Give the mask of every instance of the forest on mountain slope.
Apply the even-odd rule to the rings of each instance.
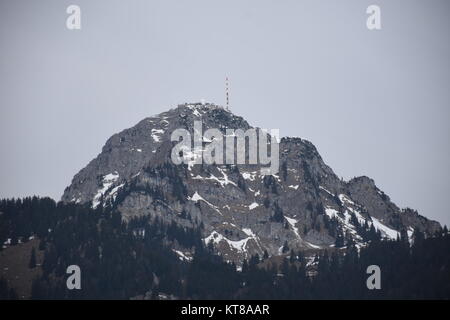
[[[215,253],[213,246],[203,243],[200,229],[185,229],[174,224],[166,225],[158,219],[143,217],[124,223],[119,212],[110,207],[93,209],[87,206],[57,202],[48,198],[0,199],[0,243],[7,243],[1,250],[13,250],[31,239],[37,239],[38,246],[33,248],[27,265],[30,270],[41,269],[33,281],[29,299],[129,299],[135,297],[186,299],[450,299],[450,236],[446,227],[432,237],[426,238],[422,233],[415,231],[411,243],[406,236],[391,242],[375,237],[359,250],[350,240],[343,248],[317,251],[312,259],[307,252],[294,252],[287,247],[279,263],[274,263],[273,257],[255,256],[244,262],[240,272],[234,263],[228,263]],[[81,290],[68,290],[66,286],[66,268],[70,265],[78,265],[81,270]],[[381,270],[381,290],[369,290],[366,285],[367,275],[366,270],[368,265],[378,265]],[[1,277],[0,282],[0,299],[18,299],[14,286],[14,280]],[[191,261],[182,260],[173,250],[174,246],[195,252]],[[36,264],[36,255],[43,255],[42,264]]]

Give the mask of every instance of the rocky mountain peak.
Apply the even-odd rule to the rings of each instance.
[[[430,221],[411,210],[401,210],[367,177],[358,177],[346,182],[338,178],[330,167],[326,165],[313,144],[300,138],[284,137],[279,142],[279,173],[271,175],[261,175],[261,165],[208,165],[204,164],[186,165],[176,165],[169,159],[174,145],[170,137],[174,130],[182,128],[191,132],[195,130],[194,121],[202,121],[203,130],[215,127],[225,134],[227,129],[241,129],[245,131],[251,127],[246,120],[219,106],[209,103],[186,103],[152,117],[146,118],[133,127],[114,135],[107,141],[100,154],[76,175],[62,197],[63,201],[89,204],[94,207],[111,206],[120,211],[124,220],[129,220],[142,216],[156,217],[167,224],[175,223],[186,228],[200,228],[205,242],[212,245],[225,259],[239,263],[255,254],[283,255],[290,249],[301,250],[315,250],[345,246],[350,240],[360,246],[375,237],[396,238],[400,231],[406,231],[410,237],[415,228],[430,235],[440,227],[437,222]],[[183,255],[193,254],[186,250]]]

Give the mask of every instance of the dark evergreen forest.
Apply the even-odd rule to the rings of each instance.
[[[50,198],[32,198],[0,200],[0,244],[11,238],[11,247],[34,236],[40,240],[39,251],[44,252],[42,275],[33,281],[31,299],[126,299],[150,293],[151,298],[157,299],[160,293],[179,299],[450,299],[450,236],[446,228],[432,237],[427,238],[419,232],[414,232],[412,244],[405,238],[387,241],[374,237],[359,252],[353,243],[347,243],[345,248],[326,250],[316,253],[313,271],[308,264],[304,252],[287,251],[286,257],[279,264],[271,263],[268,255],[251,257],[242,267],[242,271],[237,271],[234,264],[224,262],[221,257],[215,254],[212,246],[204,245],[201,239],[201,230],[181,228],[175,224],[167,225],[156,219],[151,220],[147,217],[132,220],[127,223],[123,222],[120,213],[111,207],[94,209],[81,205],[57,203]],[[81,290],[68,290],[66,286],[66,267],[75,264],[82,269]],[[368,290],[366,284],[368,276],[365,269],[370,265],[379,265],[381,270],[381,290]],[[195,251],[192,261],[183,261],[170,249],[174,245]],[[0,299],[17,299],[14,289],[8,287],[6,279],[0,279]],[[31,253],[29,268],[36,268],[35,253]]]

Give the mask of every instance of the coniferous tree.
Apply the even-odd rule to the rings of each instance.
[[[4,300],[8,299],[9,294],[9,290],[8,285],[6,279],[2,278],[0,278],[0,300]]]
[[[44,237],[39,243],[39,245],[38,249],[41,251],[45,250],[46,248],[46,242]]]
[[[287,173],[288,175],[287,168],[287,163],[285,160],[282,164],[281,169],[282,176],[284,181],[288,180],[287,179]]]
[[[338,229],[335,242],[335,247],[338,248],[344,247],[345,243],[344,245],[344,237],[341,229]]]
[[[279,206],[277,202],[275,202],[274,207],[274,213],[272,217],[271,216],[271,221],[281,223],[284,221],[284,217],[283,210]]]
[[[423,233],[419,231],[419,229],[415,228],[412,236],[414,245],[418,245],[422,243],[423,242],[425,238]]]
[[[253,267],[259,264],[260,260],[259,256],[260,255],[256,254],[252,256],[249,261],[249,267]]]
[[[289,251],[289,248],[287,240],[284,242],[284,244],[282,248],[282,253],[285,253]]]
[[[32,269],[36,267],[36,254],[35,249],[36,248],[32,247],[30,259],[29,264],[29,268]]]
[[[401,228],[400,233],[400,241],[404,243],[409,243],[409,239],[408,234],[406,228],[402,227],[404,228]]]
[[[269,208],[270,206],[270,201],[268,197],[266,197],[263,202],[264,206],[264,207]]]
[[[238,185],[239,188],[246,193],[246,187],[245,180],[240,176],[239,176],[237,185]]]
[[[294,263],[296,259],[295,253],[294,252],[292,248],[290,251],[290,263]]]
[[[248,272],[248,264],[246,259],[244,259],[242,266],[242,273],[244,274]]]

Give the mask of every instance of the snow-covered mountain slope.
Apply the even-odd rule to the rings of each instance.
[[[350,240],[362,245],[378,232],[382,237],[395,239],[401,231],[410,236],[415,228],[430,235],[440,228],[439,223],[426,219],[411,209],[401,210],[368,177],[358,177],[347,182],[339,179],[323,161],[313,144],[300,138],[282,138],[280,142],[280,171],[276,175],[262,176],[259,165],[212,165],[200,164],[174,165],[170,157],[174,144],[169,137],[175,129],[184,128],[193,133],[195,120],[202,120],[204,129],[217,128],[224,132],[227,128],[247,130],[251,127],[246,121],[221,107],[211,104],[184,104],[159,115],[144,119],[135,126],[112,136],[106,143],[101,153],[74,177],[70,186],[66,188],[62,200],[66,202],[89,203],[93,206],[112,204],[120,210],[124,219],[146,215],[159,218],[168,223],[174,222],[185,227],[201,227],[205,243],[211,243],[224,258],[239,263],[257,252],[260,256],[266,251],[271,255],[280,255],[287,248],[297,250],[318,249],[344,245]],[[204,146],[210,142],[205,139]]]

